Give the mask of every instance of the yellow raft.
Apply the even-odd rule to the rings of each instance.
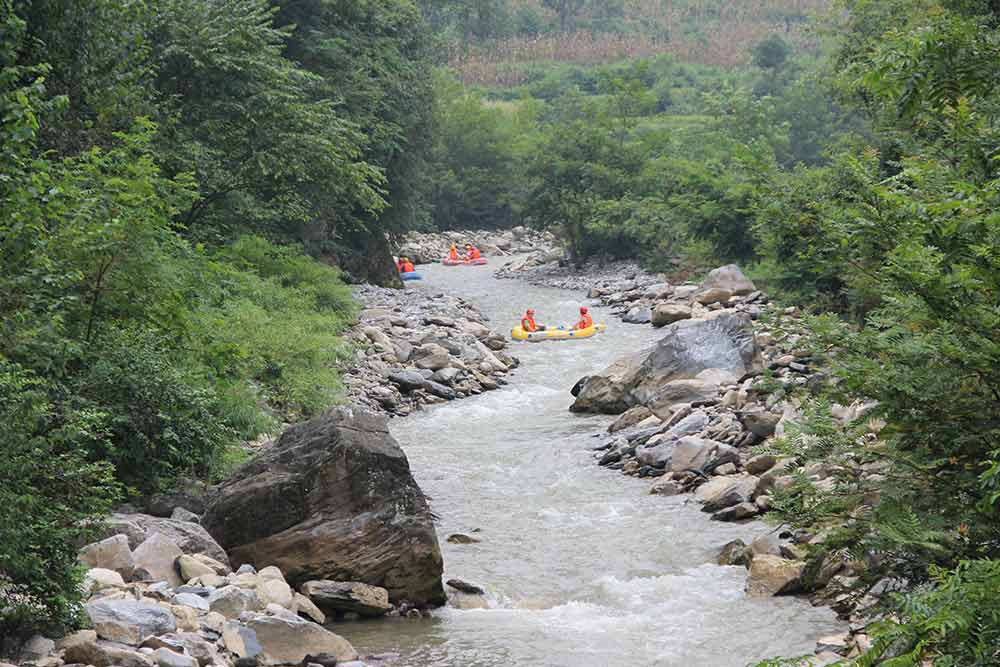
[[[585,329],[575,330],[565,327],[558,327],[548,328],[542,331],[531,332],[527,332],[520,326],[516,327],[511,330],[511,337],[515,340],[538,342],[546,340],[570,340],[588,338],[593,336],[606,330],[606,325],[602,324],[596,324],[593,326]]]

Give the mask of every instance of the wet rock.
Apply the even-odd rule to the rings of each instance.
[[[161,606],[151,602],[128,600],[111,600],[104,599],[86,603],[85,610],[93,627],[101,638],[111,641],[134,646],[140,645],[147,637],[173,632],[176,628],[176,623],[172,614]]]
[[[473,544],[481,542],[480,539],[467,535],[459,533],[448,535],[447,542],[454,544]]]
[[[355,582],[311,581],[302,585],[301,592],[326,613],[340,613],[353,612],[364,616],[381,617],[390,610],[389,595],[386,589]]]
[[[746,553],[747,549],[747,545],[741,540],[737,539],[730,542],[723,546],[716,560],[719,565],[726,566],[733,566],[748,565],[748,561]]]
[[[459,579],[451,579],[446,582],[448,586],[454,589],[467,594],[480,595],[485,593],[484,589],[478,586]]]
[[[801,591],[805,563],[798,561],[792,561],[768,554],[755,555],[751,563],[746,586],[747,594],[752,597],[761,597],[790,594]]]
[[[442,561],[430,510],[422,493],[412,477],[406,456],[388,432],[386,418],[367,412],[337,407],[320,417],[287,429],[275,445],[241,468],[219,488],[202,521],[239,562],[278,565],[292,584],[313,580],[360,581],[388,589],[391,600],[427,605],[443,604],[445,597],[441,583]]]

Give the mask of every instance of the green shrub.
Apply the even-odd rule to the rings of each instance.
[[[97,443],[107,443],[111,437],[103,415],[84,409],[73,411],[59,410],[49,401],[49,387],[35,375],[0,357],[0,421],[4,429],[4,445],[0,463],[0,637],[15,641],[36,632],[55,634],[75,626],[79,619],[82,569],[76,559],[76,548],[118,496],[111,464],[88,462],[86,452]]]

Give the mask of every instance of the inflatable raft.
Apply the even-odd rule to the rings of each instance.
[[[442,264],[446,266],[456,266],[467,265],[476,266],[489,264],[486,258],[480,258],[472,260],[453,260],[449,258],[442,259]]]
[[[511,337],[515,340],[538,342],[546,340],[571,340],[589,338],[606,330],[606,325],[602,324],[597,324],[587,329],[576,330],[566,327],[553,327],[542,331],[532,332],[527,332],[520,326],[516,327],[511,330]]]
[[[417,281],[422,280],[422,275],[416,272],[404,272],[399,274],[401,279],[404,281]]]

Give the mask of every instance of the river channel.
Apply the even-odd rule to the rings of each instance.
[[[577,379],[654,342],[659,334],[647,326],[625,325],[595,307],[595,320],[609,324],[605,335],[584,341],[515,344],[510,351],[523,361],[506,388],[437,407],[392,423],[392,432],[405,450],[418,483],[430,497],[445,561],[445,578],[459,578],[487,588],[490,608],[467,610],[445,607],[424,618],[348,624],[336,627],[363,654],[397,653],[396,667],[741,667],[767,657],[811,654],[816,638],[841,629],[832,612],[796,598],[748,599],[743,592],[745,568],[716,566],[712,559],[723,544],[738,537],[748,541],[769,527],[762,523],[735,525],[710,521],[688,497],[649,496],[648,483],[596,466],[589,450],[598,442],[591,435],[608,425],[610,419],[569,414],[570,388]],[[495,328],[507,328],[531,305],[542,323],[572,322],[586,295],[492,278],[495,267],[421,266],[425,281],[407,286],[417,300],[426,292],[445,291],[468,299],[489,316]],[[453,532],[476,536],[480,543],[459,545],[445,541]]]

